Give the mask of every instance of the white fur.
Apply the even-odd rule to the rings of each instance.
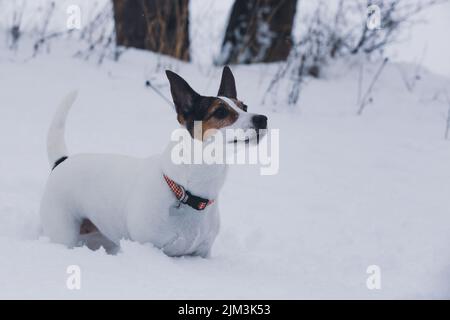
[[[71,156],[52,172],[47,183],[40,210],[44,235],[48,236],[51,241],[64,244],[70,247],[78,246],[82,240],[79,234],[80,225],[84,219],[90,219],[106,238],[118,245],[121,239],[128,239],[144,243],[150,242],[170,256],[193,255],[208,256],[219,229],[218,196],[226,177],[227,165],[174,165],[171,159],[172,142],[162,155],[142,159],[113,155],[95,155],[91,154]],[[74,102],[74,96],[70,95],[64,101],[56,116],[49,133],[49,158],[51,162],[67,152],[64,142],[64,123],[69,107]],[[184,205],[179,209],[175,209],[177,200],[163,178],[164,173],[195,195],[216,201],[203,211],[197,211]]]
[[[241,109],[236,105],[234,101],[226,97],[220,96],[217,97],[226,103],[233,109],[238,113],[239,117],[232,125],[227,127],[220,130],[224,136],[226,136],[229,140],[225,142],[231,142],[235,139],[242,140],[248,139],[252,141],[257,137],[252,118],[257,115],[255,114],[246,112]],[[236,135],[225,134],[227,130],[231,130],[234,129],[240,129],[244,131],[242,132],[236,131]],[[264,130],[262,134],[265,134]]]
[[[65,135],[65,125],[67,116],[77,97],[78,93],[75,91],[67,95],[60,105],[56,113],[55,114],[48,132],[47,141],[47,146],[48,158],[51,166],[53,166],[57,160],[63,157],[68,155],[64,137]]]

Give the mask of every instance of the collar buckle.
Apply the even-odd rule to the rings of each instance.
[[[182,186],[178,184],[169,178],[165,174],[163,179],[165,179],[169,187],[177,198],[179,202],[185,204],[198,211],[202,211],[206,209],[210,205],[211,205],[216,201],[210,200],[200,197],[193,195]]]

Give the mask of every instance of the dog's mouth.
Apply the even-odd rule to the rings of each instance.
[[[242,143],[249,144],[251,140],[250,138],[245,138],[247,139],[242,140],[235,138],[232,143],[237,144]]]
[[[234,145],[240,144],[242,143],[247,145],[250,144],[259,144],[259,143],[264,136],[264,134],[262,134],[258,131],[255,136],[247,137],[244,139],[239,139],[235,138],[231,143],[236,144]]]

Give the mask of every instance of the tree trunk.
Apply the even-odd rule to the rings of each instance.
[[[122,46],[148,50],[171,56],[186,61],[190,60],[189,47],[190,43],[189,36],[189,0],[113,0],[117,44]]]
[[[145,49],[146,29],[146,22],[142,7],[142,2],[134,0],[113,0],[116,39],[117,45],[141,49]]]
[[[289,54],[293,44],[292,31],[297,5],[297,0],[235,0],[229,21],[222,47],[222,51],[218,61],[219,64],[231,64],[242,63],[247,64],[265,62],[273,62],[286,60]]]

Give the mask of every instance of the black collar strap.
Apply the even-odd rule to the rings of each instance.
[[[214,203],[214,200],[210,200],[193,195],[183,187],[172,180],[168,176],[164,175],[164,179],[165,179],[168,185],[176,197],[180,202],[189,206],[198,211],[202,211]]]
[[[52,169],[52,171],[63,162],[69,158],[66,156],[64,156],[62,157],[55,162],[54,165]]]

